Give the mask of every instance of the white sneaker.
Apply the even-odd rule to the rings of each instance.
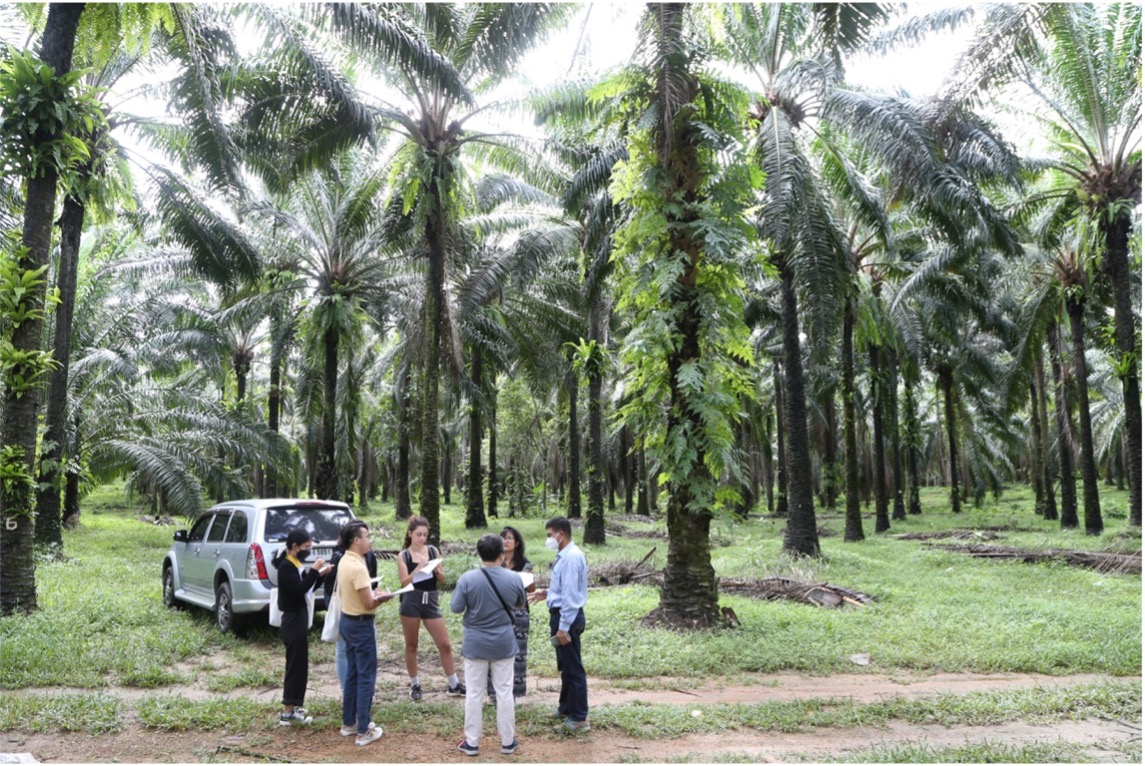
[[[353,736],[357,734],[356,726],[353,725],[349,726],[344,726],[340,728],[340,735],[344,737]],[[371,721],[368,726],[368,730],[375,727],[375,723]]]
[[[355,743],[358,746],[365,746],[379,739],[383,736],[383,731],[380,726],[372,725],[364,735],[360,735],[356,738]]]
[[[305,710],[300,708],[296,708],[290,713],[280,713],[279,722],[279,726],[289,726],[295,724],[309,724],[314,718],[305,714]]]

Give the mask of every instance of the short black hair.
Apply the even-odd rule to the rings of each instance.
[[[490,562],[495,560],[502,555],[504,549],[502,540],[499,535],[491,534],[486,534],[481,536],[477,542],[477,551],[480,558],[485,562]]]
[[[359,520],[354,520],[345,524],[342,528],[339,535],[338,545],[343,551],[347,551],[352,543],[359,535],[360,529],[368,529],[368,525],[364,522]]]
[[[572,536],[572,529],[569,520],[561,516],[553,518],[546,522],[545,529],[563,533],[571,542]]]

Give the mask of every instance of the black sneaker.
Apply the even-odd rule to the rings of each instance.
[[[420,684],[415,684],[410,687],[409,695],[411,699],[416,702],[421,700],[423,696],[422,688],[421,688]]]
[[[467,741],[463,739],[458,745],[457,749],[464,754],[468,756],[477,756],[479,753],[478,747],[469,745]]]
[[[519,747],[519,743],[517,739],[514,739],[510,744],[506,745],[502,745],[501,754],[507,755],[511,755],[517,751]]]
[[[447,695],[455,697],[466,695],[466,688],[463,682],[458,682],[456,686],[450,687],[447,692]]]

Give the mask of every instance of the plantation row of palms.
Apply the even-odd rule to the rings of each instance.
[[[571,4],[170,5],[166,4],[5,6],[2,19],[14,46],[0,76],[6,169],[0,216],[23,232],[5,244],[4,387],[0,612],[35,609],[34,543],[57,546],[86,489],[121,476],[159,512],[193,515],[212,499],[305,494],[360,503],[393,499],[399,516],[422,513],[439,536],[441,504],[461,494],[468,528],[537,506],[584,520],[585,543],[606,542],[605,507],[652,514],[663,495],[670,543],[660,610],[666,619],[697,626],[717,620],[718,582],[710,561],[709,526],[718,513],[771,512],[786,517],[785,551],[818,556],[816,507],[843,509],[847,542],[864,539],[863,502],[874,502],[876,533],[919,509],[919,486],[948,485],[952,513],[1018,480],[1035,487],[1038,515],[1099,535],[1110,512],[1140,526],[1140,8],[1134,4],[985,6],[920,14],[872,4],[647,5],[629,64],[600,76],[567,77],[542,90],[513,89],[512,76],[528,53],[554,35],[575,35],[586,11]],[[970,45],[938,94],[924,98],[849,86],[843,64],[861,51],[894,49],[955,25],[973,29]],[[129,83],[168,111],[164,118],[136,117],[95,88]],[[1100,508],[1098,481],[1129,483],[1130,508]],[[116,140],[130,137],[166,159],[128,164]],[[987,117],[1017,113],[1028,135],[1010,136]]]

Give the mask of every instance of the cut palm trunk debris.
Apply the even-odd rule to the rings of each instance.
[[[784,577],[775,576],[760,579],[746,578],[723,579],[719,581],[720,590],[725,593],[741,595],[763,600],[789,600],[829,608],[835,608],[849,605],[862,606],[872,601],[873,597],[861,592],[824,582],[820,583],[802,581]],[[590,568],[591,583],[598,586],[615,586],[635,583],[658,586],[663,584],[663,572],[646,566],[657,548],[652,548],[639,562],[623,561],[611,562]]]
[[[1030,563],[1059,560],[1071,565],[1091,568],[1099,572],[1114,574],[1141,574],[1141,552],[1124,554],[1074,550],[1052,549],[1037,551],[998,546],[972,544],[968,545],[927,543],[932,547],[964,553],[976,557],[998,559],[1015,559]]]
[[[905,540],[961,539],[995,540],[1002,539],[1002,535],[990,530],[944,530],[946,531],[922,532],[893,535],[894,539]]]
[[[870,595],[825,582],[817,583],[776,576],[759,579],[720,579],[720,588],[722,592],[748,596],[768,600],[788,600],[815,605],[821,607],[835,608],[847,606],[863,606],[874,600]]]

